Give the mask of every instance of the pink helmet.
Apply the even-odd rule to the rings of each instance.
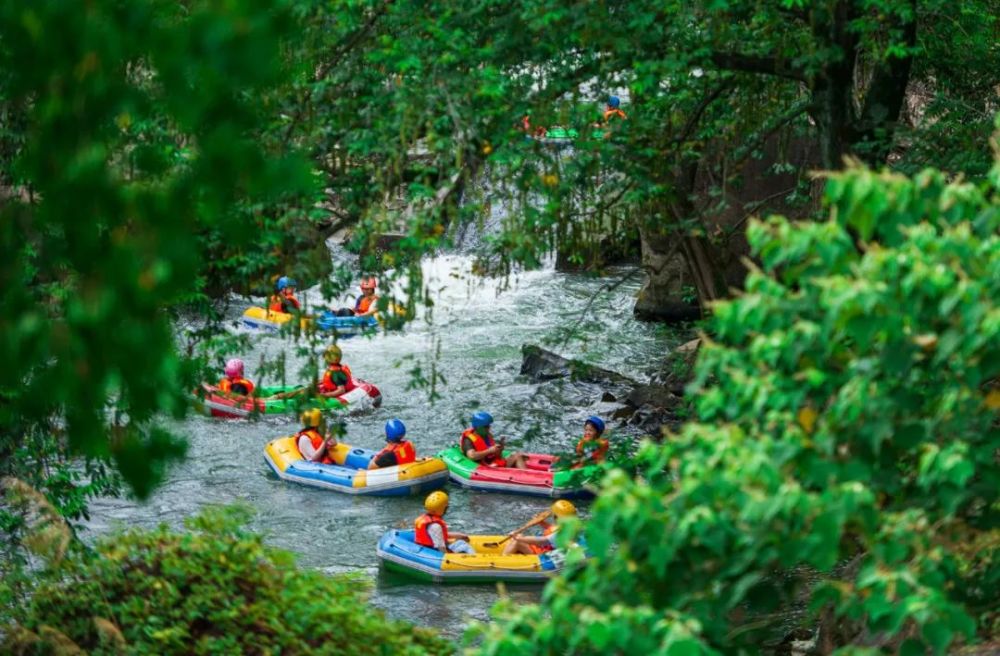
[[[377,280],[373,277],[369,277],[362,280],[360,284],[361,290],[370,289],[375,289],[377,285]]]
[[[230,378],[235,378],[242,377],[244,373],[244,364],[242,360],[234,357],[226,362],[224,370],[225,375]]]

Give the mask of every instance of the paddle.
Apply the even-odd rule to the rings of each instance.
[[[529,522],[509,533],[502,539],[494,543],[484,543],[484,547],[493,548],[501,545],[515,535],[548,519],[552,515],[551,510],[545,510],[536,514]]]

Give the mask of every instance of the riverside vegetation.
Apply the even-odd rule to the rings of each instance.
[[[481,254],[492,272],[537,263],[556,247],[587,255],[608,232],[651,231],[677,238],[708,318],[689,396],[697,416],[678,431],[644,444],[635,458],[636,476],[610,468],[583,531],[592,555],[549,584],[539,605],[500,604],[494,622],[473,631],[468,648],[478,653],[753,653],[790,617],[813,635],[815,653],[939,653],[996,639],[998,632],[1000,469],[1000,167],[989,147],[997,96],[996,2],[915,2],[645,3],[576,5],[548,0],[509,5],[399,2],[42,2],[0,6],[0,281],[0,454],[6,500],[0,507],[0,637],[22,653],[268,653],[445,653],[453,649],[425,630],[385,621],[361,603],[353,580],[302,571],[227,513],[209,512],[180,530],[135,531],[88,546],[74,539],[71,521],[88,515],[88,498],[123,492],[147,496],[185,451],[184,439],[157,426],[156,418],[186,413],[184,394],[232,344],[213,321],[180,349],[172,320],[185,310],[216,318],[215,295],[262,290],[275,269],[321,283],[328,297],[347,287],[352,273],[331,266],[322,241],[332,229],[348,225],[360,250],[389,228],[405,234],[389,251],[363,257],[365,268],[409,275],[408,304],[431,303],[421,285],[418,261],[506,195],[516,206]],[[740,167],[781,131],[820,143],[826,201],[808,220],[753,219],[744,230],[751,254],[742,290],[730,299],[718,264],[723,246],[696,197],[739,182]],[[580,142],[571,158],[547,150],[512,127],[528,109],[539,122],[589,126],[588,87],[630,90],[629,123],[606,139]],[[502,178],[496,198],[478,197],[469,184],[479,176]],[[931,98],[910,121],[900,117],[914,85]],[[805,170],[789,201],[809,206]],[[387,212],[383,200],[402,192],[408,213]],[[325,641],[335,621],[357,639]]]

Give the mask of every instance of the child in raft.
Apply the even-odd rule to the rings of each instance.
[[[301,455],[306,460],[323,464],[335,464],[330,454],[337,443],[336,438],[327,431],[325,420],[320,409],[314,408],[303,411],[300,417],[303,427],[296,436],[296,445]]]
[[[426,512],[415,520],[415,542],[419,545],[431,548],[446,553],[476,554],[476,552],[468,542],[469,538],[468,534],[450,531],[443,519],[449,505],[449,498],[446,492],[436,490],[426,497],[424,505]]]
[[[591,416],[585,421],[583,437],[577,443],[575,448],[578,464],[596,464],[604,462],[609,448],[609,440],[602,437],[605,430],[605,422],[597,416]]]
[[[226,396],[235,396],[237,395],[248,396],[252,394],[255,388],[254,383],[244,377],[244,364],[242,360],[237,358],[232,358],[227,361],[224,368],[225,377],[220,380],[217,386],[216,391]]]
[[[341,308],[333,313],[337,316],[350,316],[365,317],[374,315],[377,310],[377,304],[378,296],[374,293],[378,283],[375,277],[369,277],[362,280],[360,284],[362,295],[357,298],[354,308]]]
[[[556,519],[556,523],[541,522],[538,526],[542,529],[542,536],[524,536],[520,531],[513,534],[503,550],[503,555],[521,554],[527,555],[547,553],[555,550],[555,536],[559,527],[559,522],[567,517],[574,517],[578,514],[575,507],[570,501],[562,499],[553,503],[550,512]]]
[[[412,442],[405,440],[406,428],[403,422],[396,418],[392,418],[385,425],[385,437],[387,445],[372,458],[368,466],[368,470],[402,465],[411,463],[416,460],[415,448]]]
[[[276,293],[269,300],[269,311],[278,312],[289,314],[301,309],[301,304],[294,294],[296,283],[294,280],[286,276],[281,276],[276,283]]]

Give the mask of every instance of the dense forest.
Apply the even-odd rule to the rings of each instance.
[[[14,0],[0,4],[0,420],[0,643],[16,654],[127,653],[673,654],[788,653],[987,653],[1000,647],[1000,15],[999,0],[840,0],[604,2],[156,0],[65,2]],[[697,340],[685,353],[664,345],[655,366],[675,373],[684,398],[670,425],[650,427],[602,467],[595,501],[558,536],[560,547],[583,541],[533,604],[506,597],[457,642],[365,604],[365,575],[317,572],[251,529],[246,508],[207,508],[180,527],[135,527],[94,540],[80,536],[98,498],[149,499],[192,450],[183,426],[193,390],[250,341],[223,328],[232,299],[269,295],[278,276],[290,276],[330,301],[353,289],[363,273],[396,290],[377,301],[389,332],[434,312],[435,296],[421,263],[455,248],[470,228],[484,235],[469,255],[477,277],[505,279],[553,264],[582,277],[640,276],[634,316],[690,331]],[[412,382],[449,413],[447,376],[414,369]],[[281,333],[289,349],[314,347],[326,337],[298,328]],[[356,258],[330,258],[334,238]]]

